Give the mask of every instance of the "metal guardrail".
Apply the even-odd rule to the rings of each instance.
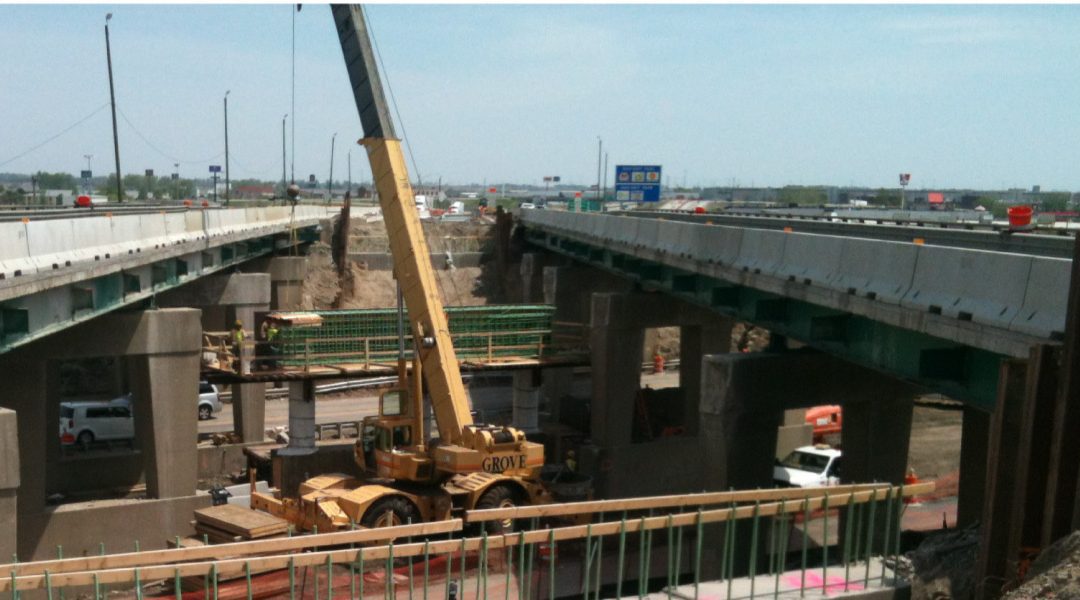
[[[135,597],[141,599],[148,582],[169,582],[175,597],[245,597],[308,594],[321,599],[320,585],[327,598],[397,597],[397,591],[450,598],[452,586],[458,589],[456,597],[498,595],[531,598],[575,596],[588,599],[663,591],[668,595],[697,598],[705,586],[726,591],[722,597],[778,597],[780,593],[833,592],[898,585],[887,564],[900,553],[900,529],[905,499],[932,491],[933,484],[898,486],[867,484],[827,488],[742,491],[473,511],[462,520],[148,552],[125,553],[83,557],[1,565],[0,590],[17,599],[21,591],[46,590],[50,598],[72,587],[92,586],[95,600],[105,598],[110,591],[135,587]],[[472,523],[509,518],[516,518],[523,531],[445,539]],[[836,529],[842,540],[831,553],[828,535],[833,510],[844,510],[848,518]],[[817,551],[811,551],[810,523],[821,519],[826,543]],[[707,561],[719,567],[719,581],[704,581],[702,565]],[[551,518],[591,515],[593,522],[571,524]],[[736,554],[743,556],[746,568],[737,567]]]

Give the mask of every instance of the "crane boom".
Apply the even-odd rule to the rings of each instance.
[[[472,423],[467,395],[463,385],[458,361],[450,336],[446,315],[418,213],[400,141],[396,136],[384,94],[362,9],[359,5],[331,5],[332,11],[365,137],[358,142],[366,148],[390,244],[395,274],[405,299],[411,329],[442,441],[460,445],[464,428]]]

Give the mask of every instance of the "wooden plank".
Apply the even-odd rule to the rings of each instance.
[[[231,504],[225,504],[207,508],[199,509],[194,512],[196,521],[200,524],[207,525],[217,529],[251,539],[288,532],[288,522],[284,519],[259,511]]]
[[[400,537],[436,535],[461,531],[464,523],[459,519],[375,529],[364,529],[278,539],[250,541],[202,547],[82,557],[10,564],[0,566],[0,572],[19,575],[42,574],[47,570],[51,573],[79,571],[101,570],[200,560],[225,556],[241,556],[282,552],[293,552],[326,546],[347,544],[380,542]]]
[[[799,514],[828,507],[842,507],[850,503],[859,504],[883,498],[879,489],[869,489],[804,499],[796,502],[777,502],[642,518],[634,520],[580,525],[487,537],[441,540],[390,546],[381,546],[268,556],[139,567],[141,580],[164,579],[179,576],[204,576],[213,568],[219,576],[227,577],[242,574],[248,569],[253,574],[287,568],[291,563],[294,567],[323,566],[329,561],[336,564],[347,564],[362,559],[369,563],[387,559],[392,551],[395,558],[445,554],[459,551],[474,552],[485,546],[488,552],[519,545],[523,537],[526,544],[543,543],[552,538],[561,541],[634,532],[723,522],[751,518],[756,514],[761,518],[781,514]],[[100,584],[129,583],[135,580],[135,568],[127,567],[106,570],[57,573],[49,572],[52,587]],[[45,576],[41,574],[15,576],[14,583],[17,590],[41,589],[45,586]],[[905,493],[924,493],[933,488],[933,484],[917,484],[904,488]],[[0,592],[10,592],[13,581],[9,578],[0,578]],[[833,488],[820,488],[825,492]]]
[[[877,490],[880,498],[891,485],[885,484],[855,484],[817,488],[784,488],[761,490],[718,492],[611,500],[588,501],[468,511],[464,520],[469,523],[514,518],[565,516],[604,512],[609,513],[626,511],[722,504],[785,500],[791,501],[814,497],[832,496],[843,493]],[[904,496],[925,494],[933,490],[934,483],[928,482],[903,487]]]

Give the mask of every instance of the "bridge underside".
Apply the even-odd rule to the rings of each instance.
[[[638,282],[643,289],[660,291],[742,321],[748,322],[859,364],[880,370],[938,391],[989,411],[994,408],[1002,354],[964,345],[861,315],[830,308],[802,299],[768,291],[680,268],[541,231],[529,230],[526,237],[530,243]],[[799,282],[779,282],[781,287],[800,287]]]

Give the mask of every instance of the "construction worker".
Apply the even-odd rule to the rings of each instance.
[[[267,344],[267,353],[271,356],[266,362],[267,367],[271,370],[276,370],[278,365],[278,357],[281,352],[280,346],[276,342],[280,333],[278,326],[273,321],[264,321],[264,325],[266,326],[265,337]]]
[[[235,366],[237,373],[241,373],[241,349],[245,338],[245,334],[242,321],[238,319],[235,322],[232,330],[231,331],[232,351],[236,359]]]
[[[568,450],[565,455],[566,457],[564,463],[567,470],[572,473],[576,473],[577,464],[575,456],[576,455],[574,450]]]

